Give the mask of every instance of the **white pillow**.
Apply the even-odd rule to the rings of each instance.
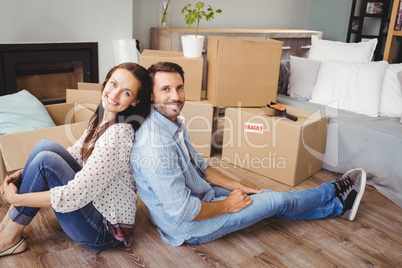
[[[346,43],[335,41],[321,40],[316,36],[312,34],[311,42],[311,46],[308,57],[309,59],[318,60],[332,60],[352,62],[364,62],[371,61],[378,41],[376,38],[370,40],[366,42],[354,43]]]
[[[17,93],[6,95],[0,97],[0,135],[10,134],[15,133],[50,127],[54,127],[55,125],[43,104],[39,100],[26,90],[22,90]]]
[[[307,101],[311,99],[311,94],[315,85],[318,73],[321,63],[320,61],[312,60],[305,58],[290,56],[290,71],[288,89],[288,95],[295,98]]]
[[[380,110],[380,115],[385,116],[402,118],[402,97],[401,84],[398,78],[398,74],[402,69],[402,64],[390,64],[385,74],[383,84],[381,95]]]
[[[388,63],[384,61],[376,62],[357,62],[323,61],[318,74],[317,81],[312,93],[312,97],[310,101],[331,107],[351,111],[360,114],[377,117],[379,112],[381,90],[384,76]]]

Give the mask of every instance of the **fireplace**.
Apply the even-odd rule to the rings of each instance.
[[[0,44],[0,96],[17,92],[25,89],[45,104],[58,103],[65,102],[67,88],[77,88],[77,82],[87,82],[98,83],[98,50],[97,43],[47,43],[39,44]]]

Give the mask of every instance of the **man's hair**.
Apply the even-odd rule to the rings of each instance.
[[[159,62],[155,64],[154,64],[148,68],[149,77],[151,81],[153,88],[154,82],[154,78],[156,73],[159,72],[172,72],[170,73],[178,72],[181,77],[184,84],[184,72],[181,66],[175,63],[169,62]]]

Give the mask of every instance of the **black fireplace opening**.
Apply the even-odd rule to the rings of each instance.
[[[91,43],[60,43],[30,44],[0,44],[0,96],[15,93],[25,89],[45,104],[61,103],[66,101],[66,89],[71,88],[77,88],[77,82],[85,82],[98,83],[99,79],[98,74],[98,50],[97,43],[93,42]]]

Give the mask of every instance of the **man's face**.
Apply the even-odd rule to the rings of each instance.
[[[175,72],[162,72],[160,71],[155,73],[154,79],[153,94],[153,100],[156,110],[173,122],[175,121],[185,103],[185,97],[184,86],[183,81],[179,73]]]

